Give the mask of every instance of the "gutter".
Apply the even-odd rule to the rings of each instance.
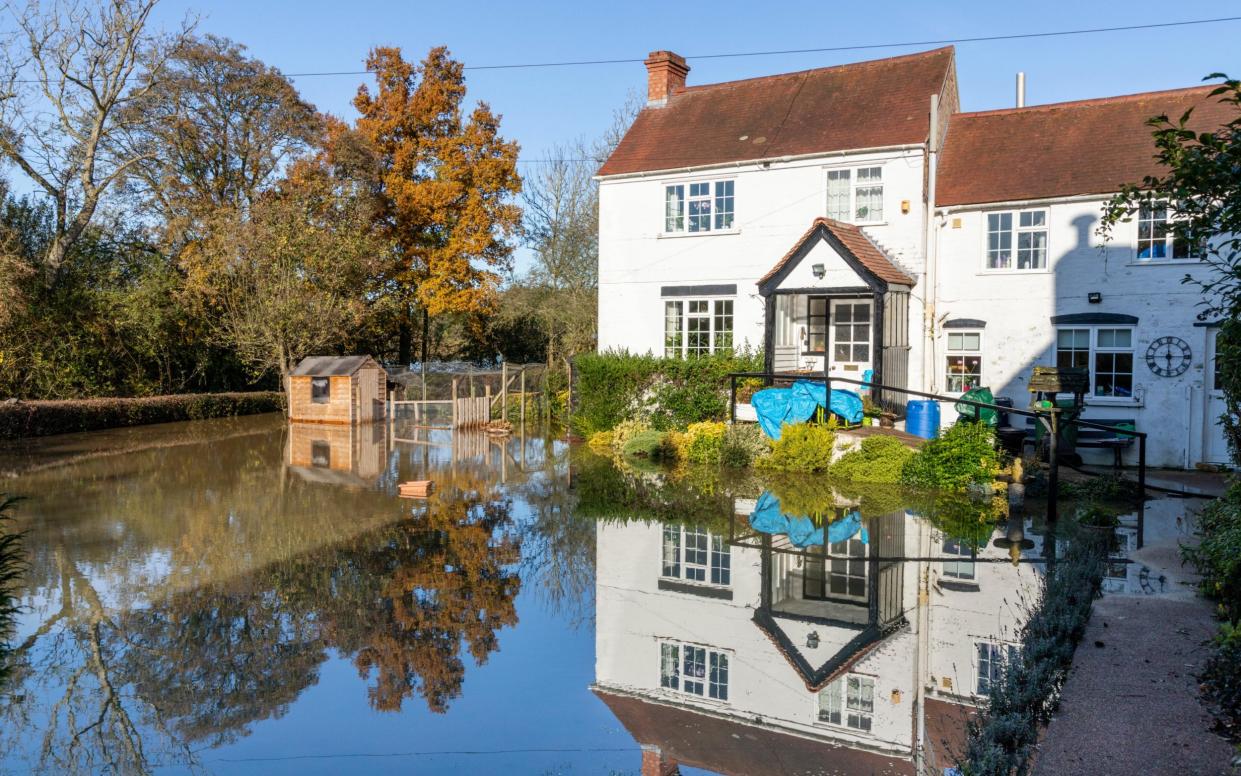
[[[1002,208],[1023,208],[1052,205],[1052,204],[1107,200],[1113,196],[1114,193],[1101,193],[1060,196],[1019,200],[1010,200],[942,206],[938,208],[939,212],[944,215],[951,211],[956,212],[964,212]]]
[[[825,159],[873,153],[919,150],[926,151],[926,144],[918,143],[851,149],[828,152],[821,152],[775,157],[763,157],[702,165],[697,165],[606,175],[594,175],[593,180],[600,182],[605,182],[652,177],[657,177],[701,171],[735,168],[750,165],[758,166],[816,159]]]

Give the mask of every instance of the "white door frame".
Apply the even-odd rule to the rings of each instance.
[[[1214,326],[1206,328],[1206,342],[1204,356],[1203,389],[1203,426],[1201,460],[1207,463],[1230,463],[1226,439],[1222,428],[1218,422],[1218,417],[1224,412],[1223,401],[1223,392],[1216,385],[1216,345],[1220,327]]]

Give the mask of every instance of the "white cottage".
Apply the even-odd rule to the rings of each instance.
[[[1105,246],[1096,234],[1103,202],[1123,184],[1156,172],[1147,117],[1195,108],[1195,123],[1204,128],[1221,125],[1227,109],[1208,98],[1210,87],[976,113],[960,113],[952,47],[900,57],[718,84],[687,87],[685,59],[667,51],[648,57],[648,104],[600,171],[599,347],[689,357],[726,348],[762,348],[772,370],[829,368],[836,375],[859,378],[868,371],[885,384],[950,394],[983,384],[1022,407],[1029,401],[1025,380],[1034,365],[1073,365],[1091,370],[1087,418],[1132,420],[1149,435],[1148,463],[1175,467],[1228,460],[1217,419],[1224,409],[1214,382],[1214,327],[1198,319],[1195,289],[1179,280],[1204,268],[1190,249],[1164,236],[1165,212],[1144,212]]]

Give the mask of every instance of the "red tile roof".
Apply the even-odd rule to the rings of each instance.
[[[756,283],[760,286],[778,274],[809,241],[820,237],[819,229],[830,231],[861,264],[886,283],[913,286],[916,280],[903,270],[877,245],[858,226],[822,217],[814,220],[809,228],[783,257]]]
[[[951,119],[938,169],[936,205],[947,206],[1117,192],[1124,183],[1140,183],[1144,176],[1161,173],[1153,158],[1155,150],[1147,118],[1164,113],[1175,122],[1189,107],[1195,107],[1191,125],[1199,131],[1213,130],[1235,116],[1235,109],[1208,97],[1213,85],[1192,88],[1002,110],[954,114]]]
[[[770,726],[739,719],[730,719],[594,687],[595,692],[639,744],[658,746],[664,758],[681,764],[727,775],[762,776],[809,776],[827,773],[913,775],[915,770],[911,760],[848,747],[832,740],[819,740],[783,732]],[[811,708],[809,693],[806,708]]]
[[[954,77],[954,49],[949,47],[916,54],[779,75],[686,88],[670,96],[664,106],[644,108],[599,173],[603,176],[815,153],[922,143],[928,137],[929,95],[940,93],[946,81]]]

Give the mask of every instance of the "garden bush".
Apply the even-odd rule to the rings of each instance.
[[[612,428],[625,419],[645,420],[654,428],[661,430],[684,428],[690,424],[707,420],[722,421],[728,417],[728,373],[761,369],[761,356],[749,352],[733,355],[711,355],[693,359],[661,358],[648,354],[639,356],[621,350],[595,354],[583,354],[574,360],[576,383],[573,428],[581,436]]]
[[[876,436],[863,439],[859,447],[845,454],[832,465],[832,475],[836,477],[856,482],[884,484],[895,484],[900,482],[902,470],[907,461],[914,455],[915,451],[896,438],[889,436]]]
[[[690,424],[685,433],[687,441],[684,447],[684,459],[690,463],[705,464],[719,464],[721,457],[721,452],[728,424],[716,421],[703,421]]]
[[[1216,650],[1209,658],[1199,679],[1208,703],[1214,707],[1218,731],[1234,741],[1241,740],[1241,627],[1225,623],[1215,641]]]
[[[1233,625],[1241,624],[1241,478],[1231,484],[1225,494],[1208,504],[1198,515],[1198,529],[1201,539],[1197,546],[1182,548],[1184,559],[1193,563],[1202,578],[1200,584],[1203,593],[1217,602],[1220,616]]]
[[[770,445],[757,424],[743,423],[730,425],[725,432],[720,451],[720,463],[724,466],[732,468],[744,468],[756,464],[770,452]]]
[[[649,424],[640,420],[626,420],[618,424],[610,432],[612,450],[616,453],[621,454],[628,443],[633,437],[651,430]]]
[[[929,440],[903,465],[900,479],[907,486],[957,491],[964,490],[972,485],[989,485],[1000,468],[1000,457],[995,448],[995,436],[993,430],[984,424],[958,422],[936,439]]]
[[[811,473],[827,471],[831,464],[835,440],[834,424],[821,425],[817,424],[802,423],[783,426],[780,439],[771,443],[771,454],[759,461],[759,465],[780,471],[806,472]]]
[[[282,411],[286,396],[281,392],[242,393],[188,394],[133,398],[105,398],[74,400],[32,401],[13,401],[0,403],[0,440],[178,421],[246,415]]]
[[[648,429],[629,436],[622,446],[620,452],[626,457],[640,457],[655,460],[665,460],[675,455],[675,451],[667,445],[667,433],[652,429]]]
[[[587,446],[594,452],[601,455],[609,455],[612,451],[614,434],[610,431],[600,431],[591,434],[587,441]]]

